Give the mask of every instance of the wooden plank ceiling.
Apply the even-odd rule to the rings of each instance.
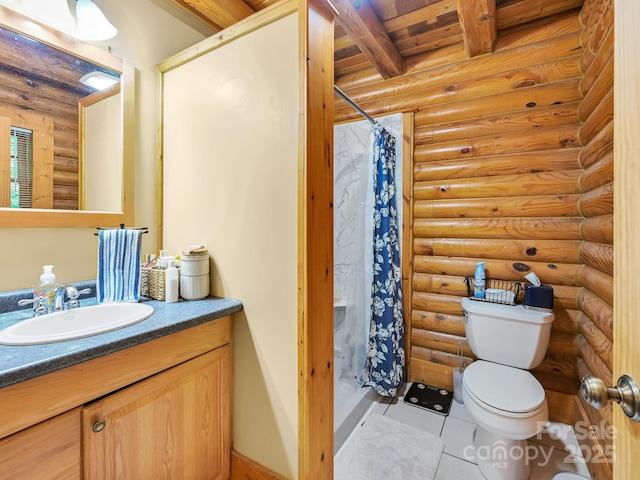
[[[415,56],[423,56],[442,47],[457,44],[469,57],[492,52],[496,39],[502,30],[536,20],[581,7],[583,0],[321,0],[331,4],[338,13],[335,26],[335,79],[372,67],[384,79],[402,75]],[[208,25],[217,31],[228,27],[257,11],[270,6],[279,0],[171,0],[176,4],[195,15]]]

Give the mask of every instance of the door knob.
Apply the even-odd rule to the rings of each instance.
[[[106,421],[103,419],[99,419],[101,420],[97,420],[92,426],[92,428],[93,432],[98,433],[102,431],[106,426]]]
[[[640,422],[640,388],[634,379],[627,375],[623,375],[618,379],[616,387],[607,387],[601,379],[592,375],[588,375],[582,378],[580,390],[583,397],[590,405],[597,409],[602,409],[610,399],[619,404],[626,415],[636,422]]]

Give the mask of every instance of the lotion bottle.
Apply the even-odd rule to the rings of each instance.
[[[474,297],[484,299],[485,297],[485,272],[484,268],[485,262],[479,262],[476,266],[474,277]]]
[[[55,291],[57,286],[55,276],[52,271],[53,269],[53,265],[43,265],[43,272],[40,277],[40,281],[36,288],[36,296],[40,296],[44,298],[44,304],[48,312],[53,311],[53,302]]]
[[[169,303],[174,303],[178,301],[179,287],[179,273],[177,268],[175,265],[175,260],[172,259],[168,261],[168,266],[165,271],[165,301]]]

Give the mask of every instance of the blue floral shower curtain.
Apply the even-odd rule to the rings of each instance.
[[[405,361],[400,259],[395,183],[395,138],[385,129],[377,124],[374,128],[375,142],[373,156],[374,164],[374,188],[375,192],[374,207],[373,280],[368,353],[364,373],[365,384],[374,387],[380,395],[395,396],[404,382],[404,369]]]

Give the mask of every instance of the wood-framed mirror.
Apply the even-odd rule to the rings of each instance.
[[[81,227],[114,226],[133,223],[133,138],[135,74],[133,65],[100,48],[32,20],[11,9],[0,6],[0,42],[4,42],[0,59],[1,84],[7,91],[0,95],[0,227]],[[90,71],[99,71],[116,79],[114,87],[101,91],[78,82]],[[26,132],[29,137],[24,146],[27,156],[26,177],[18,174],[18,153],[22,147],[21,132]],[[26,201],[18,200],[20,188]]]

